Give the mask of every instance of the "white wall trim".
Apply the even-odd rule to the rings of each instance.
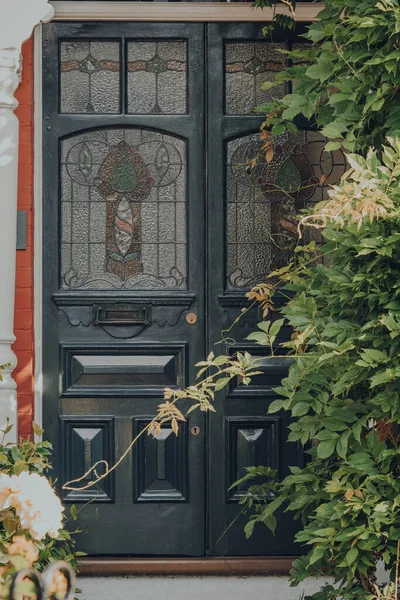
[[[43,384],[42,361],[42,270],[43,266],[42,249],[42,234],[43,230],[42,223],[42,25],[38,25],[34,32],[34,198],[33,203],[34,243],[34,358],[35,369],[34,374],[34,421],[41,426],[43,422]]]
[[[114,0],[110,1],[68,1],[56,0],[52,3],[55,10],[55,20],[72,21],[88,20],[93,21],[105,20],[112,21],[177,21],[218,22],[266,22],[271,21],[274,13],[272,8],[253,9],[251,3],[246,2],[131,2]],[[317,14],[323,9],[323,5],[309,2],[296,5],[296,22],[308,22],[316,20]],[[288,7],[282,4],[276,7],[276,12],[283,14],[290,14]]]

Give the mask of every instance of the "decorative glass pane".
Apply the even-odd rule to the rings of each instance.
[[[62,142],[62,186],[61,199],[62,221],[61,256],[63,289],[123,289],[186,288],[186,143],[181,139],[151,131],[133,128],[99,130],[69,138]]]
[[[346,169],[345,157],[341,151],[327,152],[323,149],[327,140],[318,132],[300,131],[296,134],[284,133],[276,139],[273,158],[268,165],[261,151],[262,142],[258,133],[232,140],[227,145],[227,289],[248,288],[262,281],[270,272],[287,264],[298,241],[296,217],[301,210],[323,200],[326,196],[326,186],[338,181]],[[260,155],[254,167],[250,162]],[[306,243],[313,238],[305,236]]]
[[[225,110],[226,114],[251,114],[255,107],[275,97],[281,97],[285,94],[284,83],[270,90],[262,90],[260,85],[274,79],[276,72],[281,70],[285,67],[284,56],[279,50],[284,49],[284,44],[280,43],[265,42],[251,43],[225,43],[225,69],[226,87]]]
[[[61,43],[61,113],[120,113],[120,44],[116,42],[92,41],[70,41]]]
[[[142,114],[182,114],[187,112],[187,45],[185,41],[143,41],[128,43],[128,112]]]

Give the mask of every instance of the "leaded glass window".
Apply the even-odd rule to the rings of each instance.
[[[324,151],[326,140],[320,133],[309,131],[300,131],[296,134],[284,133],[276,139],[273,157],[269,165],[261,155],[254,168],[250,163],[260,152],[261,142],[258,133],[231,140],[227,144],[227,289],[248,288],[264,279],[270,272],[287,264],[298,241],[296,218],[300,210],[319,202],[325,198],[327,185],[337,182],[346,170],[345,157],[341,151],[329,152]]]
[[[128,113],[157,114],[182,114],[187,112],[187,41],[136,41],[128,44]]]
[[[248,42],[229,42],[225,44],[225,81],[226,87],[225,110],[226,114],[251,114],[255,107],[275,97],[282,97],[285,92],[283,83],[272,90],[261,90],[262,83],[274,80],[277,71],[284,69],[284,55],[279,51],[284,48],[284,44],[264,41],[252,43]]]
[[[61,66],[60,70],[61,88],[60,108],[62,113],[120,113],[120,42],[106,41],[69,41],[61,43]]]
[[[132,128],[128,129],[103,129],[65,139],[62,143],[61,207],[62,215],[62,236],[61,253],[62,275],[61,288],[66,289],[125,289],[186,288],[186,142],[176,137],[149,130]]]

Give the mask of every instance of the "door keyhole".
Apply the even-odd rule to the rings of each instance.
[[[200,431],[200,428],[197,426],[195,426],[191,428],[191,433],[196,436],[199,435]]]

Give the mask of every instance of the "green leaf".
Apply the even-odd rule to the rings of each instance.
[[[325,487],[325,490],[329,493],[336,493],[342,490],[342,485],[340,481],[338,480],[331,480],[333,481],[328,481]]]
[[[357,558],[359,553],[357,548],[355,547],[353,548],[352,548],[347,552],[346,557],[347,564],[350,566]]]
[[[269,335],[263,332],[259,331],[255,332],[252,332],[252,333],[248,335],[246,339],[250,341],[255,341],[257,344],[262,345],[269,345],[269,339],[270,341]]]
[[[346,459],[347,454],[349,437],[351,432],[347,431],[343,433],[338,441],[336,449],[338,454],[342,459]]]
[[[310,405],[306,403],[302,402],[299,402],[293,407],[292,412],[292,416],[295,417],[303,416],[303,415],[307,414],[310,409]]]
[[[271,414],[277,412],[281,410],[285,407],[286,401],[284,400],[275,400],[269,405],[268,412],[269,413]]]
[[[285,319],[281,319],[274,321],[271,326],[269,333],[271,337],[276,337],[280,331],[285,321]]]
[[[320,458],[324,458],[322,459],[329,458],[333,453],[336,445],[337,439],[337,438],[333,439],[329,439],[321,442],[320,443],[317,447],[317,456]]]
[[[39,437],[40,437],[43,435],[44,431],[39,425],[34,422],[33,423],[32,425],[34,433]]]
[[[222,377],[216,380],[215,389],[216,392],[219,391],[225,387],[230,382],[231,378],[232,377]]]
[[[246,539],[249,539],[253,533],[255,524],[257,522],[253,519],[249,521],[248,521],[245,526],[244,529]]]
[[[338,122],[333,122],[323,128],[321,132],[323,135],[329,138],[339,138],[343,137],[343,133],[347,130],[346,126],[342,123]]]
[[[342,142],[339,141],[335,142],[331,141],[326,144],[325,149],[327,151],[334,151],[340,149],[342,146]]]

